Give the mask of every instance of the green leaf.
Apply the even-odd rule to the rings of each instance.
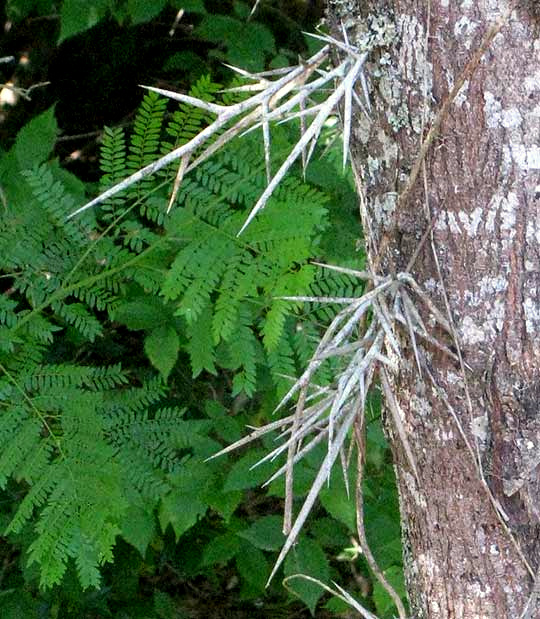
[[[181,535],[191,528],[197,521],[201,517],[206,513],[207,505],[198,499],[193,495],[183,496],[179,493],[173,492],[162,498],[159,510],[159,520],[162,531],[165,531],[169,524],[172,526],[177,542]]]
[[[355,503],[352,497],[347,496],[346,490],[343,479],[338,479],[336,475],[332,475],[330,486],[324,486],[319,495],[319,499],[326,510],[333,518],[345,524],[350,531],[354,532],[356,529],[356,514]],[[354,480],[349,480],[350,486],[354,490]]]
[[[136,505],[130,505],[126,511],[121,525],[122,535],[124,539],[138,550],[143,557],[149,544],[152,540],[155,534],[155,519],[154,514],[147,511]]]
[[[204,17],[200,24],[195,30],[196,35],[219,44],[224,44],[227,48],[226,59],[232,64],[251,71],[256,70],[263,70],[266,54],[275,54],[275,44],[273,34],[264,26],[255,22],[244,22],[225,15],[212,14]]]
[[[134,24],[146,22],[151,20],[159,14],[167,4],[167,0],[154,0],[150,1],[146,0],[128,0],[128,11]]]
[[[350,615],[351,608],[349,604],[339,598],[335,597],[331,597],[324,605],[324,608],[338,616],[342,616],[347,617]]]
[[[243,497],[242,492],[238,491],[219,492],[215,491],[206,497],[209,507],[215,511],[227,522],[229,521],[232,515],[241,502]]]
[[[97,24],[100,20],[104,18],[109,7],[109,0],[64,0],[60,13],[61,23],[59,43],[63,42],[64,40],[88,29]]]
[[[215,356],[214,345],[211,330],[211,307],[206,307],[201,313],[195,321],[188,326],[188,333],[190,337],[187,348],[191,360],[193,376],[195,379],[204,369],[213,375],[217,373],[214,362]]]
[[[380,617],[390,617],[394,616],[393,610],[395,609],[394,603],[385,588],[381,585],[379,581],[375,580],[373,587],[373,599],[376,607],[377,613]],[[384,575],[396,591],[402,600],[406,600],[405,586],[403,572],[402,568],[398,566],[393,566],[384,571]]]
[[[163,68],[165,72],[176,71],[186,72],[188,77],[188,82],[195,82],[199,77],[207,72],[207,66],[200,57],[194,52],[190,50],[185,50],[174,53],[170,56],[165,63]]]
[[[26,124],[18,133],[14,147],[15,156],[19,165],[20,169],[29,169],[47,160],[54,147],[58,128],[54,113],[54,106],[52,106]]]
[[[313,483],[316,473],[316,472],[312,467],[308,465],[306,461],[300,460],[295,466],[293,485],[293,495],[298,498],[307,495]],[[285,498],[285,483],[284,474],[276,479],[269,485],[268,494],[282,498]]]
[[[340,550],[350,546],[350,530],[334,518],[322,516],[318,516],[310,525],[310,533],[323,548],[328,548]]]
[[[279,550],[283,545],[285,541],[285,537],[282,532],[283,520],[280,516],[274,515],[269,515],[256,520],[249,528],[237,533],[237,535],[249,541],[257,548],[268,551],[272,551]]]
[[[167,313],[163,304],[157,297],[147,296],[138,299],[122,303],[115,307],[113,316],[112,317],[114,321],[122,323],[132,330],[150,330],[166,322],[170,319],[170,315]]]
[[[29,15],[33,11],[39,15],[49,15],[54,11],[53,4],[53,0],[8,0],[6,4],[6,12],[8,19],[14,22],[19,21]]]
[[[236,555],[236,565],[240,575],[251,587],[260,592],[263,592],[270,572],[268,563],[262,551],[250,545],[245,544],[243,550]]]
[[[236,462],[230,470],[224,485],[224,491],[241,490],[258,486],[264,482],[272,473],[275,465],[267,461],[251,470],[251,467],[267,454],[263,450],[256,449],[250,451]]]
[[[174,599],[168,594],[162,591],[154,591],[154,609],[157,615],[161,619],[172,619],[179,616]]]
[[[176,9],[183,9],[187,12],[192,12],[201,14],[205,14],[207,13],[206,9],[204,5],[204,0],[176,0],[173,4]]]
[[[250,16],[251,10],[249,6],[244,2],[240,2],[236,0],[233,4],[234,11],[239,18],[243,20],[247,20]]]
[[[205,412],[212,420],[213,428],[216,434],[227,443],[232,443],[240,439],[243,435],[244,427],[238,419],[229,415],[227,409],[219,402],[212,400],[205,401]]]
[[[306,537],[301,537],[296,547],[292,549],[285,561],[284,568],[285,575],[301,574],[310,576],[317,579],[328,585],[329,573],[329,567],[328,562],[324,553],[320,546],[312,540]],[[295,592],[298,597],[306,604],[313,616],[318,601],[324,592],[322,588],[316,584],[305,580],[301,578],[295,578],[288,581],[288,587]]]
[[[159,519],[163,532],[170,523],[175,533],[178,538],[195,524],[200,517],[204,516],[208,508],[208,503],[206,496],[211,485],[213,477],[208,464],[193,458],[178,467],[169,477],[174,490],[163,498],[159,510]]]
[[[364,505],[364,518],[368,542],[380,567],[384,570],[393,565],[401,563],[401,536],[398,500],[395,485],[395,480],[392,468],[389,465],[384,475],[376,478],[366,478],[364,488],[371,488],[371,496],[366,497]]]
[[[241,547],[241,543],[237,536],[231,532],[229,532],[213,538],[205,547],[203,551],[202,561],[202,565],[207,566],[218,564],[225,564],[235,556],[239,551]]]
[[[145,351],[152,364],[160,373],[166,382],[168,377],[176,362],[179,350],[179,339],[176,331],[171,325],[162,325],[151,332],[145,339]]]
[[[19,619],[22,617],[38,617],[40,602],[32,597],[31,593],[26,591],[20,586],[16,589],[11,589],[0,592],[0,616],[4,619]]]

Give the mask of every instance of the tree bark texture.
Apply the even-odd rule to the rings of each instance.
[[[394,390],[419,473],[416,480],[397,435],[392,440],[401,505],[407,579],[412,615],[416,618],[519,619],[529,598],[540,557],[540,106],[540,13],[536,2],[518,3],[474,67],[469,62],[494,24],[513,6],[506,0],[328,0],[329,20],[333,34],[340,39],[343,23],[352,44],[370,29],[396,29],[392,45],[373,51],[368,70],[372,113],[355,117],[351,148],[365,193],[364,226],[370,260],[382,274],[402,272],[432,222],[433,243],[426,242],[410,272],[443,313],[445,290],[466,368],[428,344],[421,344],[422,373],[417,369],[411,346],[394,381]],[[411,190],[402,198],[424,140],[464,70],[467,75],[424,159],[424,164]],[[432,334],[451,347],[455,342],[434,325]],[[528,616],[540,617],[540,606]]]

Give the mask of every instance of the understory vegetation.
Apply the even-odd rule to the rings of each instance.
[[[276,420],[275,407],[306,364],[337,307],[284,300],[284,296],[352,297],[363,289],[351,276],[315,266],[316,261],[361,269],[364,258],[352,174],[341,169],[338,123],[328,126],[304,178],[300,167],[290,174],[243,234],[236,235],[267,183],[262,135],[255,131],[236,140],[184,178],[173,208],[167,212],[176,169],[171,166],[78,218],[66,218],[90,198],[191,138],[211,121],[208,112],[136,88],[137,81],[189,93],[207,101],[227,103],[243,95],[226,90],[242,83],[223,63],[258,71],[292,64],[317,46],[301,30],[312,29],[320,16],[312,3],[265,1],[250,18],[252,3],[193,0],[88,0],[10,0],[3,17],[6,34],[0,50],[5,95],[0,112],[0,282],[0,522],[0,617],[178,618],[189,617],[347,617],[347,608],[314,583],[297,579],[283,586],[283,577],[304,573],[325,583],[338,582],[382,619],[393,617],[393,602],[372,575],[356,543],[355,505],[339,468],[335,470],[295,547],[268,588],[266,582],[283,542],[282,521],[284,483],[281,477],[263,485],[283,465],[286,455],[250,468],[275,446],[276,434],[242,450],[207,460],[260,425]],[[404,597],[398,506],[392,467],[382,428],[377,391],[370,398],[364,488],[366,534],[374,555],[389,580]],[[296,468],[294,495],[299,504],[306,495],[327,448],[321,443]],[[272,128],[272,155],[279,162],[297,138],[298,126],[287,124]],[[323,388],[339,368],[333,359],[322,364],[315,379]],[[348,485],[354,489],[356,458],[350,458]],[[83,55],[95,56],[91,65],[83,63]]]

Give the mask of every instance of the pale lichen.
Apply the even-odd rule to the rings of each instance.
[[[521,142],[515,142],[505,145],[503,148],[503,166],[507,169],[511,169],[513,164],[517,165],[518,168],[524,171],[536,170],[540,169],[540,148],[537,144],[527,145]]]
[[[525,320],[526,331],[528,335],[536,334],[540,329],[540,305],[531,298],[529,297],[524,300],[522,304]],[[528,292],[532,294],[533,290]]]
[[[470,213],[463,211],[459,211],[457,214],[460,222],[464,230],[469,237],[473,237],[476,236],[480,224],[483,219],[483,209],[477,207]]]
[[[464,345],[476,345],[485,341],[486,337],[484,328],[477,324],[471,316],[465,316],[462,321],[461,325],[459,326],[460,340]]]
[[[380,196],[375,196],[371,203],[374,216],[379,224],[386,224],[390,219],[395,210],[397,202],[397,192],[388,192]]]
[[[454,35],[457,40],[461,40],[464,46],[467,50],[471,49],[475,36],[475,32],[479,25],[477,22],[471,20],[466,16],[462,16],[456,23],[454,27]]]
[[[483,414],[473,418],[470,423],[470,431],[481,443],[485,443],[487,441],[489,434],[489,420],[487,414]]]

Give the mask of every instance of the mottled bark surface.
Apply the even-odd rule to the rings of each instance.
[[[409,198],[395,207],[417,157],[422,138],[449,93],[490,27],[509,7],[507,0],[430,0],[370,0],[329,0],[329,18],[335,32],[343,19],[353,40],[357,29],[373,26],[372,16],[382,17],[381,27],[396,27],[395,45],[374,54],[371,67],[379,72],[371,79],[373,114],[370,122],[358,116],[355,126],[353,152],[364,181],[367,204],[366,236],[373,260],[386,233],[391,240],[379,267],[384,273],[403,270],[434,214],[434,246],[443,272],[440,280],[430,242],[426,244],[411,273],[444,311],[442,288],[446,289],[467,369],[466,376],[472,406],[468,405],[464,376],[458,364],[426,345],[422,349],[425,366],[433,375],[442,392],[437,391],[425,374],[418,374],[412,355],[401,364],[400,374],[395,377],[395,390],[419,471],[419,484],[415,481],[397,438],[393,443],[402,512],[408,583],[414,617],[479,619],[520,617],[532,587],[532,579],[516,543],[534,572],[539,565],[540,457],[540,42],[537,3],[522,2],[496,36],[475,71],[464,84],[426,157],[426,184],[421,173]],[[512,541],[480,480],[478,470],[458,428],[458,423],[481,458],[485,479],[508,520]],[[444,392],[457,417],[456,421],[440,394]],[[436,333],[451,346],[447,335]],[[538,609],[530,617],[540,617]]]

